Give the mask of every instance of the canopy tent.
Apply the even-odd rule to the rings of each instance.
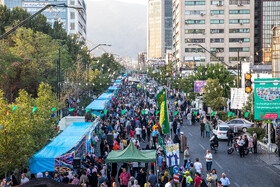
[[[104,93],[98,97],[98,100],[103,100],[112,99],[113,95],[113,93]]]
[[[112,150],[108,155],[105,161],[107,163],[134,162],[143,162],[147,163],[148,162],[155,163],[156,159],[156,150],[146,151],[139,151],[135,146],[133,143],[130,143],[127,148],[121,151],[116,151]]]
[[[96,110],[100,110],[103,111],[105,109],[106,103],[108,101],[104,100],[95,100],[87,106],[86,109]]]
[[[122,83],[122,80],[116,80],[115,83]]]
[[[110,86],[107,90],[109,93],[115,91],[119,89],[117,86]]]
[[[96,127],[96,123],[82,122],[74,122],[68,127],[51,142],[46,146],[34,155],[29,161],[29,166],[31,173],[35,173],[49,171],[55,171],[55,167],[59,167],[64,169],[73,168],[73,158],[81,157],[86,156],[87,149],[86,146],[87,146],[86,141],[91,138],[90,132]]]
[[[92,114],[96,116],[101,118],[103,115],[103,114],[97,111],[92,111]]]

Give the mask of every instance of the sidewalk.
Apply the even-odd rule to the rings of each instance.
[[[261,143],[263,142],[258,141],[258,158],[259,158],[263,161],[269,165],[273,166],[278,169],[280,170],[280,158],[275,152],[276,148],[277,148],[276,144],[272,144],[272,145],[269,149],[267,145],[268,144]],[[270,150],[270,152],[267,151]]]

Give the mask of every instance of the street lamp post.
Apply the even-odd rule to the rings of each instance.
[[[2,40],[3,39],[16,30],[20,27],[22,26],[29,21],[41,13],[48,8],[53,7],[60,7],[69,8],[73,8],[77,10],[83,9],[83,7],[81,7],[69,6],[64,3],[62,4],[49,4],[42,8],[38,11],[24,20],[22,21],[17,25],[2,35],[0,36],[0,40]]]

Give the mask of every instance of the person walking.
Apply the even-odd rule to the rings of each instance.
[[[210,138],[210,130],[211,132],[209,121],[206,121],[205,125],[206,137]],[[205,117],[204,119],[206,119]]]
[[[244,150],[244,143],[245,143],[241,136],[240,135],[237,141],[238,147],[239,145],[239,150],[240,158],[245,157]]]
[[[184,167],[186,167],[187,162],[190,155],[189,152],[189,147],[186,147],[185,151],[184,152]]]
[[[197,161],[194,163],[194,168],[195,168],[197,173],[199,173],[199,175],[204,175],[202,165],[199,161],[199,158],[194,159]]]
[[[204,139],[205,133],[205,123],[203,122],[201,123],[200,123],[201,137],[203,137]]]
[[[220,178],[221,184],[223,187],[230,187],[230,180],[227,178],[225,173],[222,173],[222,177]]]
[[[231,127],[230,126],[227,132],[228,141],[227,146],[231,146],[232,145],[233,135],[234,133]]]
[[[212,162],[213,158],[211,153],[210,150],[206,150],[206,156],[204,157],[206,160],[206,169],[207,171],[211,171]]]
[[[148,181],[151,181],[153,187],[155,187],[157,183],[157,177],[154,175],[152,170],[149,171]]]
[[[128,185],[129,180],[131,176],[130,175],[127,171],[126,168],[123,168],[123,172],[121,173],[119,177],[120,179],[120,183],[121,187],[127,187]]]
[[[192,116],[190,112],[187,114],[187,123],[188,125],[192,125]]]
[[[189,171],[190,173],[190,175],[194,181],[195,177],[196,169],[194,168],[194,164],[192,163],[191,162],[190,167],[191,167]]]
[[[253,153],[256,154],[257,152],[257,133],[256,135],[255,131],[253,131]]]
[[[187,138],[184,134],[184,132],[181,132],[180,135],[180,152],[183,153],[187,146]]]

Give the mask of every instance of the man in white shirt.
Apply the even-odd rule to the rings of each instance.
[[[211,153],[210,150],[206,150],[206,156],[204,157],[206,160],[206,167],[207,171],[211,171],[212,161],[213,158]]]
[[[169,176],[168,183],[165,184],[165,187],[172,187],[172,180],[174,180],[170,177]]]
[[[139,125],[135,130],[136,134],[137,137],[140,142],[141,133],[142,131],[142,127],[141,129]]]
[[[202,165],[199,161],[199,158],[194,159],[197,161],[194,163],[194,166],[197,172],[201,175],[201,174],[204,175],[202,167]]]
[[[225,173],[222,173],[222,177],[220,179],[222,186],[225,186],[230,187],[230,182],[228,178],[226,177]]]
[[[23,172],[21,180],[21,185],[26,183],[30,181],[29,180],[25,175]]]

